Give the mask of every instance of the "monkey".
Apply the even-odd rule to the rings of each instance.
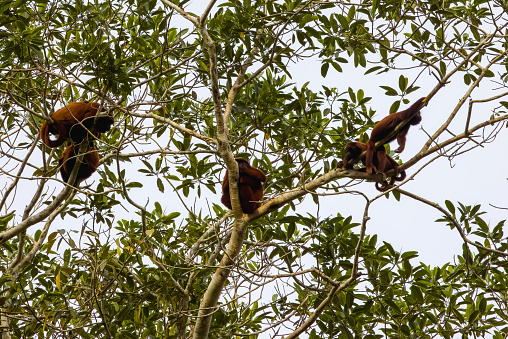
[[[242,210],[244,213],[248,214],[252,213],[261,206],[261,201],[263,197],[263,183],[267,181],[265,173],[258,169],[251,166],[248,161],[241,159],[234,159],[237,161],[239,170],[239,177],[238,186],[239,194]],[[222,184],[222,191],[223,193],[221,201],[228,209],[232,209],[229,188],[229,177],[227,169]]]
[[[71,103],[49,115],[53,120],[53,125],[46,121],[44,122],[40,130],[40,136],[42,141],[48,146],[53,148],[62,145],[71,135],[72,142],[81,143],[87,134],[85,127],[90,130],[95,123],[94,129],[98,135],[109,130],[114,121],[112,117],[108,116],[103,116],[94,118],[100,105],[96,102],[81,101]],[[57,140],[50,140],[49,134],[58,135]],[[70,130],[74,125],[78,125],[80,127]],[[79,125],[79,122],[82,122],[83,126]]]
[[[411,125],[418,125],[421,121],[420,108],[421,104],[425,101],[426,97],[422,97],[413,104],[407,109],[387,116],[377,123],[373,129],[370,138],[367,143],[366,158],[366,170],[368,174],[371,174],[374,168],[373,159],[375,147],[375,143],[381,140],[390,134],[395,129],[398,124],[407,119],[417,112],[408,123],[399,130],[398,133],[393,136],[384,143],[386,144],[396,139],[399,145],[399,146],[394,152],[399,153],[405,149],[406,136]],[[379,146],[379,149],[384,148],[384,144]]]
[[[353,169],[354,163],[350,164],[349,163],[350,160],[353,160],[357,158],[366,148],[366,144],[359,142],[348,142],[345,149],[344,154],[344,159],[340,161],[339,162],[336,167],[338,168]],[[362,163],[366,163],[364,159],[361,159]]]
[[[379,174],[381,172],[386,179],[385,172],[394,169],[395,173],[391,178],[389,183],[385,181],[380,188],[379,183],[375,184],[377,190],[383,192],[392,187],[396,181],[403,181],[406,177],[405,171],[398,173],[398,169],[399,165],[392,157],[388,155],[383,146],[383,149],[376,152],[376,156],[373,159],[373,164]],[[349,164],[349,160],[356,159],[363,152],[367,150],[367,144],[359,142],[348,142],[345,149],[344,159],[340,161],[337,165],[338,168],[352,169],[354,164]],[[361,159],[362,163],[366,166],[366,159]],[[362,168],[357,171],[366,172],[366,168]],[[400,173],[400,177],[396,175]]]
[[[91,141],[85,152],[75,181],[72,185],[76,187],[81,182],[90,177],[96,170],[99,164],[99,155],[94,145]],[[79,151],[79,146],[69,143],[62,153],[62,157],[58,160],[60,171],[63,181],[69,183],[70,175],[74,167]]]
[[[73,143],[78,144],[82,142],[91,131],[95,138],[99,138],[101,134],[106,132],[110,130],[115,120],[110,116],[103,116],[97,117],[93,116],[84,119],[79,123],[72,125],[69,131],[69,136],[73,142]]]

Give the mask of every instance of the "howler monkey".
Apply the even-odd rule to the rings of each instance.
[[[93,143],[90,143],[84,154],[81,165],[80,165],[76,179],[73,186],[77,186],[80,182],[90,177],[96,170],[99,164],[99,156],[97,151]],[[74,167],[79,151],[79,146],[71,144],[65,148],[62,154],[62,158],[58,160],[60,169],[60,173],[62,177],[63,181],[68,183],[70,175]]]
[[[399,164],[390,156],[386,152],[384,149],[377,151],[375,156],[373,156],[373,164],[378,173],[382,173],[384,177],[387,171],[394,169],[395,173],[391,178],[389,183],[385,181],[381,187],[376,183],[375,185],[378,190],[383,192],[391,188],[396,181],[403,181],[406,177],[405,171],[398,173]],[[365,143],[357,142],[350,142],[346,145],[344,159],[337,164],[338,169],[344,167],[347,169],[352,169],[354,164],[348,164],[349,160],[356,159],[363,152],[367,150],[367,146]],[[362,168],[357,171],[365,172],[367,168]],[[366,160],[362,158],[362,163],[366,165]],[[400,173],[400,177],[396,175]]]
[[[87,134],[87,128],[89,131],[96,122],[94,130],[99,133],[103,133],[109,130],[114,121],[112,117],[108,116],[102,116],[94,119],[100,104],[96,102],[80,101],[71,103],[49,115],[53,120],[53,125],[46,121],[44,122],[40,130],[40,136],[43,142],[48,146],[53,148],[62,145],[70,136],[74,143],[81,143]],[[58,135],[57,140],[50,140],[49,134]],[[77,123],[81,122],[83,126]]]
[[[238,188],[241,205],[243,212],[248,214],[252,213],[261,206],[261,202],[263,198],[263,182],[267,181],[265,174],[260,170],[251,166],[248,161],[241,159],[234,159],[237,161],[239,170],[239,177]],[[228,172],[227,170],[222,185],[222,191],[223,193],[221,201],[228,209],[232,209],[229,188],[229,179]]]
[[[421,121],[421,116],[419,110],[422,103],[426,99],[423,97],[418,100],[407,109],[387,116],[377,123],[373,129],[369,141],[367,142],[366,159],[365,164],[367,169],[367,173],[371,174],[374,166],[373,162],[373,158],[375,146],[375,143],[381,140],[390,134],[395,129],[398,124],[412,116],[418,109],[418,111],[407,124],[400,129],[397,134],[396,134],[385,142],[385,144],[397,139],[399,146],[394,152],[400,153],[405,149],[406,135],[411,125],[418,125]],[[384,144],[379,146],[379,150],[384,151]]]

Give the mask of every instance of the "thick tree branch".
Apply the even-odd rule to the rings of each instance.
[[[33,259],[42,246],[43,246],[50,227],[55,218],[65,209],[74,196],[76,191],[72,191],[72,194],[66,199],[65,203],[62,204],[50,214],[43,228],[38,240],[34,243],[32,248],[25,256],[22,260],[18,261],[14,261],[10,264],[6,274],[8,274],[13,270],[21,271],[24,267],[27,264]],[[19,248],[17,252],[22,253],[20,248]]]
[[[180,7],[167,0],[161,0],[161,2],[176,11],[185,18],[190,21],[195,25],[196,25],[197,27],[199,18],[197,18],[188,13]]]
[[[4,194],[2,198],[0,200],[0,210],[3,208],[9,195],[14,189],[18,184],[20,178],[22,174],[25,169],[29,159],[36,147],[38,143],[38,138],[36,138],[36,139],[32,141],[32,145],[29,150],[27,154],[21,163],[21,164],[17,173],[14,179],[7,189],[6,189]]]
[[[28,217],[16,226],[13,227],[5,231],[0,233],[0,245],[13,237],[22,233],[29,227],[43,220],[51,214],[56,209],[57,209],[75,188],[72,185],[66,184],[64,188],[44,210],[32,216]],[[80,145],[79,154],[76,158],[76,162],[74,167],[70,174],[68,182],[74,182],[77,177],[79,168],[88,145],[88,143],[84,142]]]

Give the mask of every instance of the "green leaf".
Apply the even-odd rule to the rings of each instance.
[[[385,94],[385,95],[392,96],[398,96],[398,94],[396,90],[388,86],[379,86],[382,88],[386,91]]]
[[[371,14],[373,15],[375,14],[379,5],[379,0],[374,0],[372,1]]]
[[[391,106],[389,111],[390,113],[394,113],[398,111],[400,106],[400,101],[395,101]]]
[[[326,77],[329,67],[329,63],[323,63],[321,66],[321,73],[322,77]]]
[[[164,193],[164,185],[161,179],[159,178],[157,178],[157,186],[160,192]]]
[[[408,84],[408,78],[404,77],[402,74],[399,78],[399,88],[403,93],[406,89]]]
[[[417,286],[414,285],[410,287],[412,295],[416,300],[417,302],[422,303],[424,300],[423,295],[420,288]]]
[[[288,242],[292,237],[293,236],[296,229],[296,224],[293,222],[289,223],[288,226],[287,236]]]
[[[352,88],[350,86],[348,89],[348,93],[352,102],[355,103],[356,103],[356,96]]]
[[[141,183],[137,182],[130,182],[126,184],[126,187],[129,188],[141,188],[144,186]]]
[[[364,74],[365,75],[375,72],[378,70],[383,69],[383,67],[381,66],[375,66],[367,70]]]
[[[453,204],[453,203],[448,200],[447,201],[446,199],[445,204],[447,208],[453,216],[454,214],[455,216],[455,208]]]
[[[441,60],[439,65],[441,74],[443,76],[447,75],[446,74],[447,70],[446,64],[442,61]]]

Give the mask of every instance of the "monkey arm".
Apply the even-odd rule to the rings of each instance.
[[[365,162],[366,170],[368,174],[372,174],[373,170],[377,171],[373,163],[373,159],[375,150],[375,142],[370,139],[367,143]]]
[[[229,182],[229,177],[227,169],[222,184],[222,192],[223,194],[221,198],[221,202],[229,209],[232,209],[231,200],[230,201]]]
[[[267,180],[266,175],[260,170],[256,168],[251,167],[249,168],[240,168],[240,176],[242,176],[242,174],[253,178],[261,182],[266,182]]]
[[[423,97],[419,99],[414,103],[407,109],[398,113],[401,121],[404,120],[412,119],[420,110],[424,105],[421,104],[425,101],[426,97]]]

